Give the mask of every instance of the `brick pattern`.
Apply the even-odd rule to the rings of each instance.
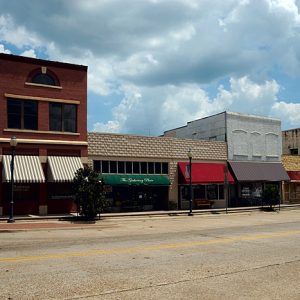
[[[169,177],[170,181],[169,194],[169,205],[173,208],[177,206],[178,198],[178,161],[188,161],[187,153],[190,147],[193,155],[193,162],[209,161],[213,163],[218,162],[226,163],[227,157],[227,148],[225,142],[208,141],[187,139],[183,139],[168,137],[157,137],[137,136],[116,134],[96,133],[88,133],[88,143],[89,165],[92,166],[92,161],[98,159],[111,160],[152,161],[164,161],[169,163]]]
[[[35,59],[4,54],[0,54],[0,109],[1,113],[0,124],[0,136],[9,138],[15,134],[18,138],[64,140],[83,141],[87,141],[87,67]],[[77,121],[79,135],[67,135],[24,132],[12,132],[3,131],[7,126],[6,102],[5,93],[27,96],[64,99],[69,100],[76,100],[80,101],[77,113],[78,123]],[[36,69],[41,69],[42,66],[45,66],[58,77],[62,89],[55,89],[47,87],[31,86],[26,85],[29,74]],[[38,101],[38,130],[45,131],[49,131],[49,107],[48,102]]]
[[[288,171],[300,171],[300,156],[294,155],[283,155],[282,157],[282,161],[283,165],[287,172]]]
[[[290,154],[290,149],[298,149],[299,152],[298,152],[300,155],[300,128],[296,128],[298,129],[294,129],[283,131],[282,134],[282,153],[286,155]]]
[[[226,142],[222,142],[174,138],[168,137],[157,137],[137,136],[116,134],[96,133],[88,133],[88,152],[90,157],[95,156],[105,157],[109,159],[115,157],[133,159],[145,158],[166,159],[187,160],[187,153],[190,147],[193,155],[193,160],[227,160]]]

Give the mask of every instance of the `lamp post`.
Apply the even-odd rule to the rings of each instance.
[[[14,206],[14,165],[15,151],[18,141],[17,143],[17,138],[14,136],[13,136],[10,141],[11,151],[12,149],[11,167],[11,189],[10,214],[9,218],[7,222],[10,223],[15,223],[13,210]]]
[[[189,180],[190,194],[189,192],[190,196],[189,207],[189,211],[188,215],[191,216],[193,215],[192,211],[193,199],[192,182],[192,153],[190,148],[188,152],[189,164]]]

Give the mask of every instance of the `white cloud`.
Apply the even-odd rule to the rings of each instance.
[[[256,83],[245,77],[236,79],[230,78],[230,88],[226,89],[222,86],[219,87],[217,97],[211,98],[199,85],[193,84],[188,84],[180,86],[171,85],[158,87],[147,87],[127,86],[124,92],[125,96],[121,103],[113,109],[113,120],[108,122],[94,125],[94,130],[98,129],[113,132],[137,132],[137,129],[144,129],[138,131],[143,134],[147,134],[150,132],[157,135],[168,129],[184,125],[186,122],[220,112],[225,110],[255,114],[268,115],[271,113],[271,109],[277,102],[277,96],[280,87],[276,81],[267,81],[261,84]]]
[[[6,47],[2,44],[0,44],[0,53],[11,54],[11,51],[7,49],[4,48]]]
[[[36,54],[34,49],[28,49],[30,50],[26,50],[19,55],[29,57],[33,58],[36,58]]]
[[[281,101],[274,104],[271,111],[274,115],[281,119],[284,125],[289,124],[292,126],[299,126],[300,124],[300,103],[288,103]]]
[[[14,45],[19,48],[21,48],[25,46],[38,47],[42,45],[42,41],[40,39],[34,32],[30,31],[27,30],[25,26],[16,24],[13,19],[10,15],[0,15],[0,40],[1,40]]]
[[[281,76],[300,78],[300,28],[299,1],[287,0],[187,0],[143,1],[137,0],[69,1],[31,0],[32,1],[0,0],[0,43],[13,45],[24,55],[34,57],[42,46],[50,59],[89,65],[88,82],[89,91],[107,98],[109,102],[115,96],[122,99],[107,115],[112,115],[108,123],[97,118],[98,112],[93,110],[95,99],[89,101],[90,119],[95,123],[91,127],[95,130],[121,132],[160,133],[165,129],[185,124],[187,121],[227,109],[235,111],[262,114],[278,113],[279,107],[285,111],[290,122],[296,122],[297,118],[293,116],[292,104],[278,99],[281,91]],[[221,86],[218,82],[227,82],[226,87]]]

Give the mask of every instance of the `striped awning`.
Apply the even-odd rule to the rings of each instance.
[[[14,181],[17,183],[32,183],[45,182],[45,178],[40,161],[38,156],[28,156],[16,155],[14,161]],[[11,182],[11,155],[3,155],[3,182]]]
[[[62,156],[48,156],[48,181],[51,182],[72,182],[74,178],[75,173],[78,169],[83,168],[83,165],[81,161],[80,157]]]

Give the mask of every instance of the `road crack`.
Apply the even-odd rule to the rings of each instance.
[[[221,273],[217,274],[198,277],[190,279],[178,280],[179,281],[166,282],[150,285],[132,288],[113,290],[108,291],[100,293],[87,295],[77,296],[72,297],[64,298],[64,300],[85,299],[94,297],[111,295],[115,294],[119,294],[128,292],[132,292],[160,287],[168,286],[173,285],[206,279],[214,278],[237,274],[244,273],[251,271],[260,270],[272,267],[281,266],[294,263],[300,262],[300,258],[295,260],[287,261],[279,263],[269,264],[267,265],[254,267],[241,270],[234,271]]]

